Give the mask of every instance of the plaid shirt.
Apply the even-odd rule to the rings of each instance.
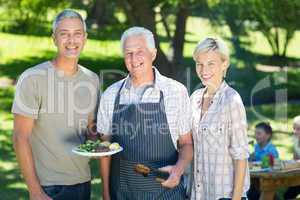
[[[232,198],[234,186],[234,160],[247,159],[249,156],[247,132],[247,125],[245,109],[240,96],[236,91],[223,82],[214,97],[211,105],[200,121],[201,104],[204,88],[194,92],[191,97],[192,116],[193,120],[192,129],[194,141],[194,182],[192,192],[192,199],[197,200],[213,200],[223,198]],[[247,167],[243,193],[245,197],[250,184],[249,171]]]
[[[163,92],[165,109],[168,124],[160,128],[168,127],[170,130],[173,143],[177,150],[177,142],[179,137],[191,131],[191,116],[190,99],[186,87],[182,84],[174,80],[161,75],[157,69],[153,67],[155,74],[154,85],[149,85],[143,89],[143,91],[136,93],[131,90],[131,80],[129,75],[125,78],[113,84],[108,88],[105,91],[101,96],[97,118],[97,131],[106,135],[112,135],[112,128],[118,127],[112,124],[115,98],[121,87],[120,96],[120,104],[143,103],[147,103],[151,102],[154,103],[159,102],[160,96],[160,91]],[[131,126],[134,127],[139,126],[137,123]],[[123,81],[125,81],[125,83],[122,88]],[[147,124],[147,121],[143,122]]]

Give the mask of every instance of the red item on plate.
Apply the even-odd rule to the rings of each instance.
[[[269,156],[269,166],[272,167],[274,166],[274,156],[271,154],[267,155]]]

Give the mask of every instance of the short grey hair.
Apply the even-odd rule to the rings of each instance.
[[[153,34],[151,31],[143,27],[139,27],[135,26],[136,27],[132,27],[126,30],[125,31],[122,35],[121,38],[121,47],[122,53],[124,50],[124,44],[126,40],[128,37],[137,36],[143,36],[145,38],[147,45],[147,46],[151,51],[151,49],[155,49],[155,42]]]
[[[204,52],[213,51],[219,52],[222,58],[222,59],[226,59],[228,62],[229,64],[230,59],[229,50],[226,44],[222,39],[212,38],[207,38],[200,42],[199,42],[194,50],[193,55],[193,59],[196,61],[199,54]]]
[[[85,21],[81,15],[77,12],[73,10],[69,9],[66,9],[64,10],[58,14],[53,22],[52,27],[52,31],[54,34],[60,21],[62,21],[62,20],[67,18],[70,19],[78,19],[82,22],[85,33],[86,31],[86,25]]]
[[[300,115],[299,115],[295,117],[294,116],[293,123],[295,125],[300,125]]]

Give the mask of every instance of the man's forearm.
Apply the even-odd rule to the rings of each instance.
[[[185,173],[184,172],[184,171],[193,158],[193,144],[185,144],[180,147],[179,152],[178,160],[175,167],[176,167],[176,170],[181,174]]]
[[[242,196],[243,192],[244,184],[245,177],[247,164],[247,160],[235,160],[234,163],[234,170],[235,176],[234,181],[234,185],[233,200],[240,200]]]
[[[29,139],[25,138],[22,138],[22,136],[14,136],[14,147],[17,159],[18,162],[23,176],[27,185],[28,189],[30,193],[38,193],[42,191],[42,189],[38,180],[35,170],[32,152],[30,142],[29,144]]]

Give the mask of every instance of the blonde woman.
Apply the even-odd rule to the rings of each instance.
[[[245,109],[241,98],[239,94],[225,82],[224,78],[229,65],[229,52],[225,43],[221,39],[207,38],[196,46],[193,56],[196,63],[196,71],[202,83],[205,87],[194,92],[191,97],[191,104],[193,112],[193,126],[192,128],[194,140],[194,182],[192,192],[192,200],[225,200],[229,199],[236,200],[246,199],[246,193],[249,188],[249,172],[247,162],[249,155],[247,133],[247,125]]]

